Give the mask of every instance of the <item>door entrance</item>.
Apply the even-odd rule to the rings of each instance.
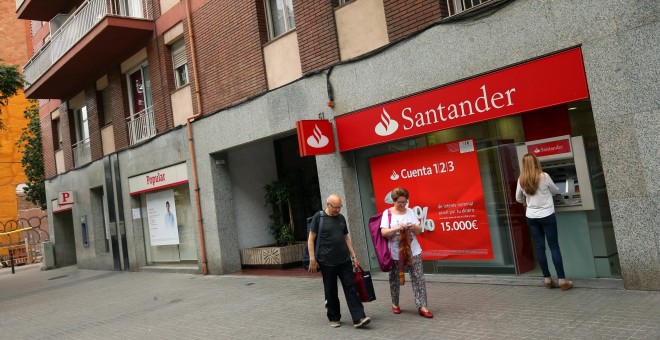
[[[55,265],[58,267],[62,267],[77,264],[76,249],[74,231],[74,223],[72,213],[70,210],[53,214],[53,240],[53,244],[55,259]]]
[[[286,137],[274,141],[274,145],[277,165],[278,179],[287,181],[292,184],[292,188],[291,203],[293,212],[294,230],[294,236],[296,241],[304,241],[307,239],[306,224],[306,218],[312,215],[323,207],[321,198],[315,157],[300,157],[298,147],[298,138],[295,135]],[[284,213],[284,221],[288,220],[289,214],[288,209],[283,209]]]

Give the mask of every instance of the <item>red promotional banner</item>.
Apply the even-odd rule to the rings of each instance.
[[[391,206],[383,200],[395,187],[404,187],[410,192],[409,207],[414,210],[423,225],[424,232],[417,236],[422,249],[423,260],[486,260],[493,259],[493,254],[475,143],[474,139],[468,139],[375,157],[370,160],[377,211],[382,211]]]
[[[510,67],[477,77],[341,116],[335,119],[340,152],[419,135],[556,105],[589,97],[580,48],[576,48]]]
[[[332,126],[329,120],[301,120],[296,123],[300,157],[333,153],[335,149]]]

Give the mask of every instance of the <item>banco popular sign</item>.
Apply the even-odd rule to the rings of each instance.
[[[549,56],[510,67],[481,76],[349,114],[336,118],[337,133],[341,152],[432,132],[515,114],[581,99],[589,98],[581,51],[579,47]]]

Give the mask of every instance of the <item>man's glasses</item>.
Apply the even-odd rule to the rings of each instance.
[[[341,204],[337,206],[332,205],[331,203],[327,202],[327,206],[328,205],[334,209],[340,209],[344,206]]]
[[[408,200],[402,201],[397,200],[395,203],[397,204],[404,205],[408,203]]]

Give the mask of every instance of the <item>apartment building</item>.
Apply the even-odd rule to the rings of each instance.
[[[77,264],[80,268],[115,270],[164,270],[226,274],[242,269],[242,251],[274,243],[267,229],[271,212],[264,199],[264,186],[278,179],[292,182],[291,212],[296,240],[305,240],[304,219],[324,207],[323,200],[329,193],[341,194],[353,242],[361,262],[377,267],[366,221],[387,206],[384,197],[394,186],[407,186],[412,193],[408,204],[419,216],[426,232],[420,236],[427,273],[466,273],[540,276],[522,206],[513,197],[522,154],[535,153],[563,191],[556,201],[560,241],[567,275],[572,278],[622,278],[628,289],[660,290],[660,233],[654,220],[658,213],[658,76],[657,71],[660,6],[649,0],[623,6],[609,2],[470,0],[264,0],[232,2],[205,0],[17,0],[17,17],[31,21],[34,55],[24,67],[27,97],[40,99],[54,266]]]

